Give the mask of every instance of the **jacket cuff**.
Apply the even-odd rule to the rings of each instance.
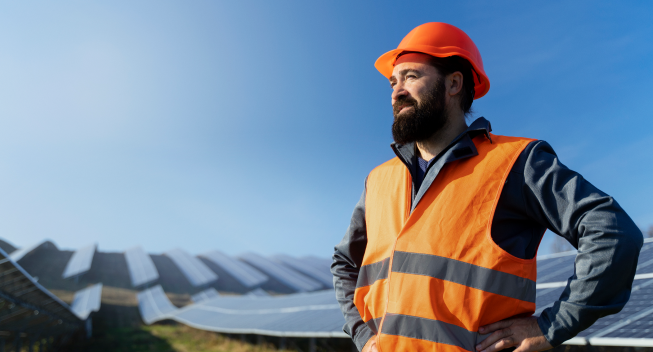
[[[537,320],[538,325],[544,336],[551,345],[552,347],[556,347],[560,345],[574,336],[561,326],[552,322],[549,318],[550,308],[542,312],[540,316]]]
[[[352,338],[354,343],[359,351],[362,351],[365,345],[369,340],[371,338],[375,337],[375,336],[374,332],[367,326],[368,325],[362,324],[357,330],[355,334]]]

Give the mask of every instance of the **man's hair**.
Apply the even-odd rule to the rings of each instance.
[[[431,57],[429,63],[437,69],[442,76],[445,76],[458,71],[462,73],[463,77],[463,87],[460,93],[460,106],[465,115],[468,116],[472,112],[471,107],[475,93],[474,88],[475,85],[473,76],[475,72],[471,64],[464,58],[457,56],[451,56],[442,58],[438,57]]]

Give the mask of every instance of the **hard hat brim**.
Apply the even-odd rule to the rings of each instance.
[[[389,79],[392,75],[397,57],[402,53],[407,52],[417,52],[441,58],[453,56],[459,56],[467,60],[473,67],[476,72],[474,75],[473,73],[475,85],[474,89],[475,91],[474,99],[480,98],[488,92],[490,87],[490,82],[482,67],[479,68],[471,57],[470,53],[458,47],[435,47],[424,45],[416,45],[392,50],[382,55],[376,60],[375,65],[376,69],[384,76]]]

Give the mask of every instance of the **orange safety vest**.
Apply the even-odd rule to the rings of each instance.
[[[411,198],[412,180],[408,169],[397,157],[375,168],[368,177],[365,209],[368,241],[354,296],[354,302],[362,318],[375,332],[379,351],[475,351],[475,345],[486,337],[477,333],[479,327],[518,315],[532,315],[535,311],[536,283],[536,260],[515,258],[492,241],[491,232],[492,219],[503,186],[516,159],[532,139],[491,135],[491,141],[482,134],[473,139],[479,155],[451,162],[443,167],[435,180],[411,214]]]

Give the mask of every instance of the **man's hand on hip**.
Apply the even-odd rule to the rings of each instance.
[[[476,350],[480,352],[490,352],[499,351],[511,347],[515,347],[515,352],[522,352],[541,351],[553,348],[548,341],[543,335],[537,323],[537,318],[533,317],[517,318],[508,319],[484,326],[479,328],[479,333],[484,334],[493,333],[482,342],[476,346]]]
[[[365,345],[361,352],[378,352],[378,350],[376,346],[376,337],[371,337]]]

